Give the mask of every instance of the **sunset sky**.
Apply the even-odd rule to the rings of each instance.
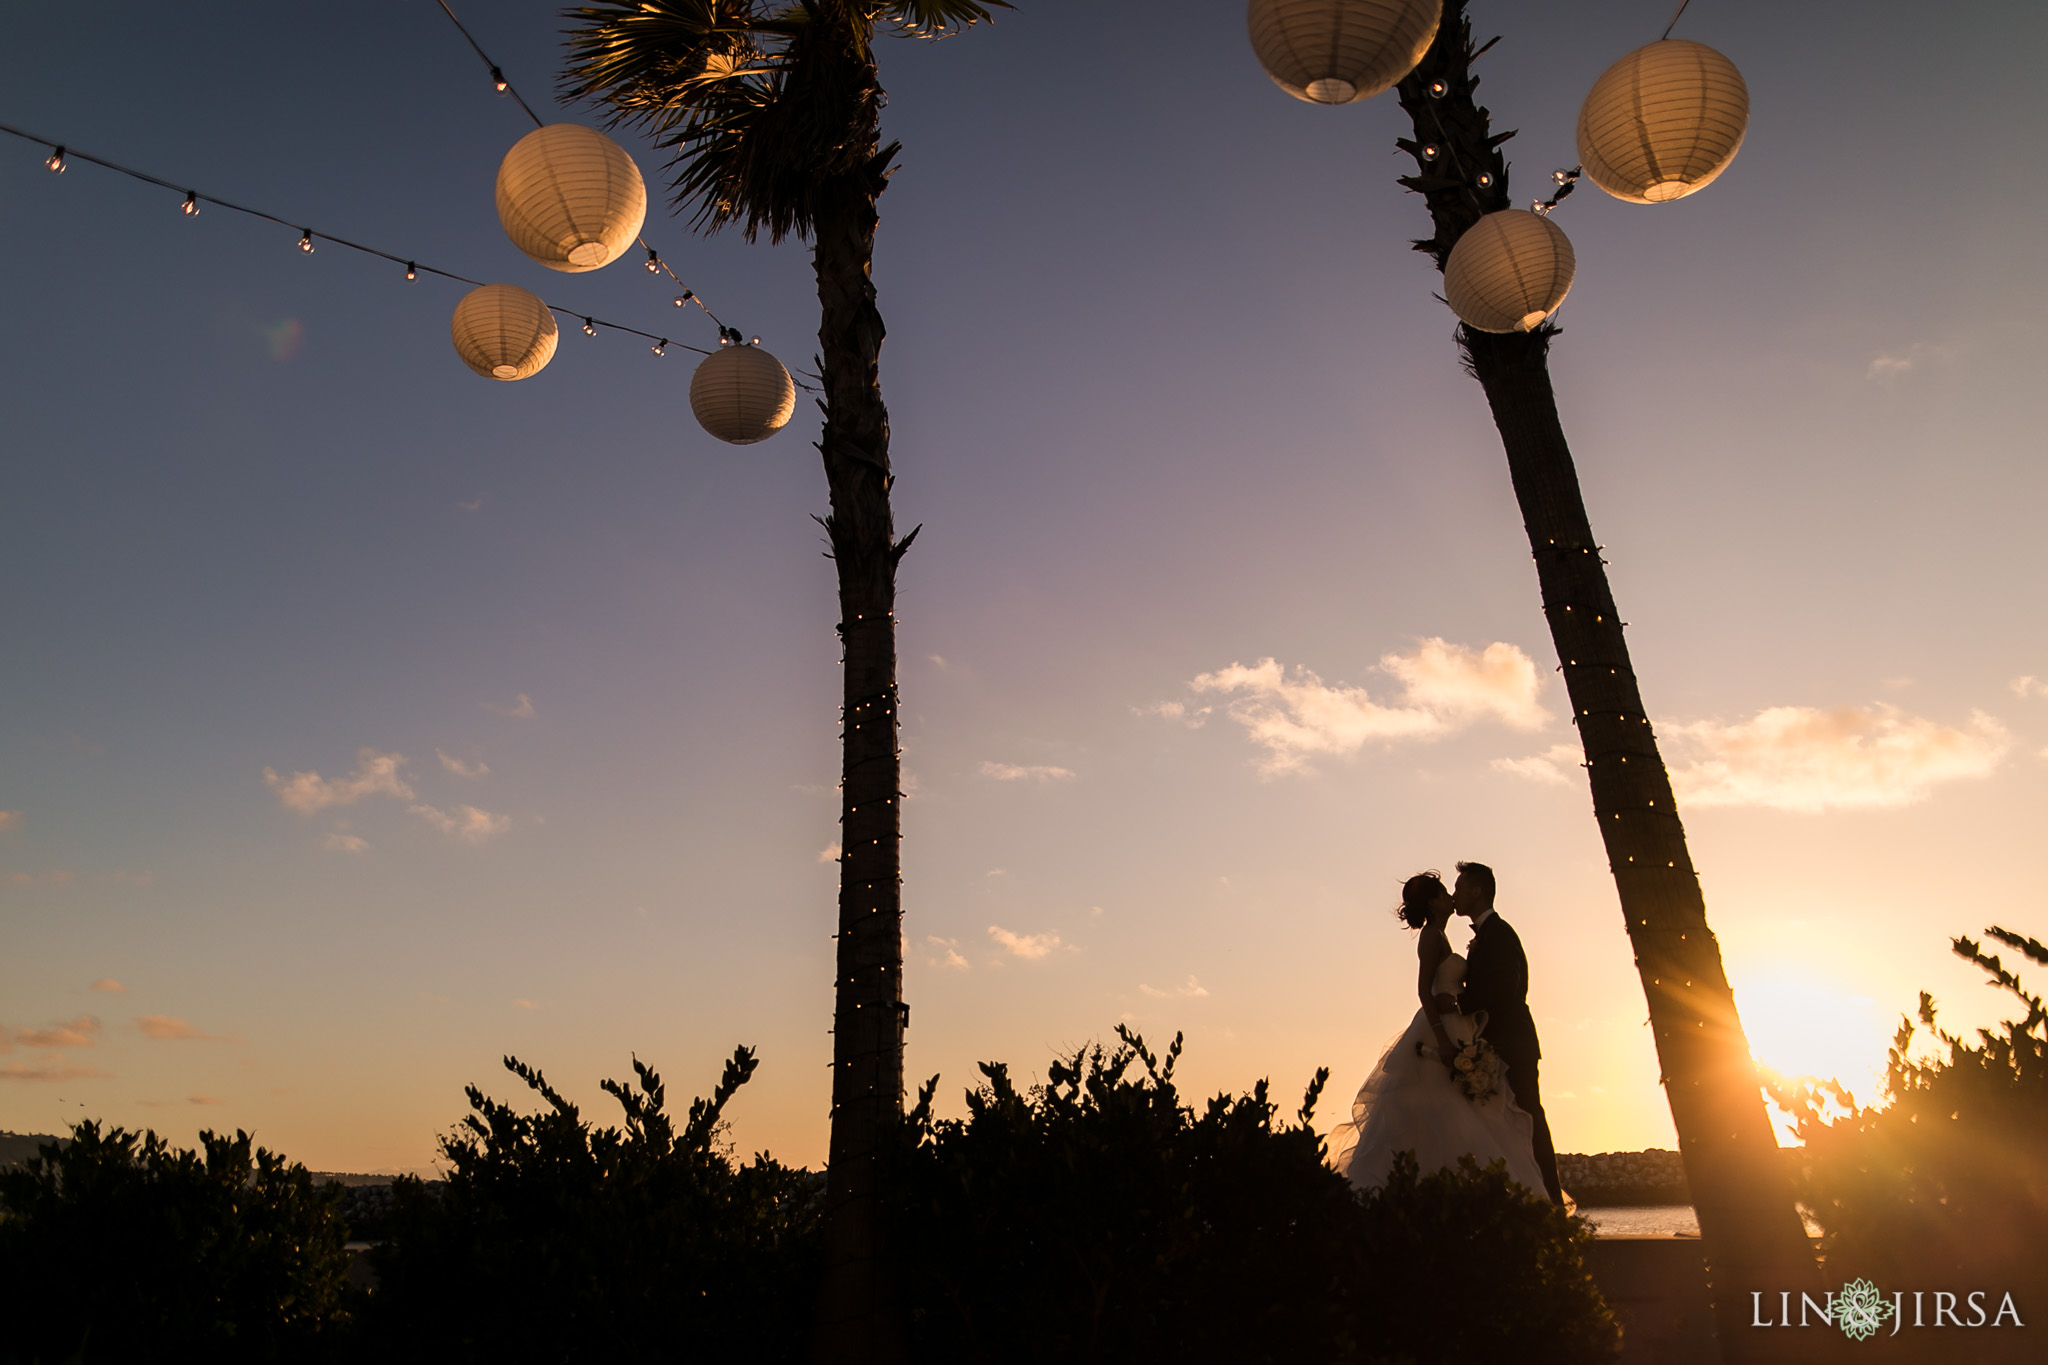
[[[511,1096],[510,1052],[609,1119],[597,1081],[649,1060],[684,1101],[744,1042],[763,1065],[731,1110],[737,1146],[815,1165],[826,1151],[839,679],[814,408],[765,445],[720,446],[689,417],[690,353],[567,328],[550,368],[516,385],[477,379],[447,339],[459,287],[231,214],[81,163],[52,176],[42,146],[0,137],[0,381],[8,396],[0,550],[0,1128],[46,1133],[88,1115],[173,1136],[235,1126],[319,1170],[425,1169],[472,1081]],[[909,1069],[955,1114],[982,1058],[1027,1074],[1126,1020],[1158,1044],[1185,1029],[1190,1094],[1332,1074],[1325,1128],[1415,1007],[1412,941],[1388,912],[1409,872],[1483,859],[1529,952],[1551,1127],[1564,1151],[1673,1145],[1648,1030],[1500,449],[1478,386],[1459,369],[1420,200],[1397,187],[1393,98],[1332,110],[1289,99],[1250,56],[1241,0],[1022,0],[994,24],[940,44],[885,44],[886,135],[904,142],[876,253],[900,528],[924,527],[900,574]],[[1552,364],[1561,407],[1752,1045],[1770,1066],[1842,1075],[1861,1096],[1923,986],[1954,1028],[1996,1020],[2001,1001],[1947,946],[1991,923],[2048,935],[2039,833],[2048,803],[2048,388],[2042,8],[1697,0],[1677,29],[1737,63],[1753,96],[1749,140],[1724,177],[1678,204],[1638,208],[1585,187],[1556,213],[1579,258]],[[559,276],[521,257],[497,225],[491,186],[502,153],[530,127],[429,0],[187,6],[116,0],[0,16],[0,121],[309,226],[700,346],[713,328],[637,265]],[[1474,1],[1476,27],[1503,37],[1478,67],[1524,203],[1571,162],[1578,101],[1607,64],[1660,34],[1674,0]],[[795,368],[811,368],[817,308],[805,249],[698,237],[658,210],[647,236],[716,310]],[[540,0],[467,0],[456,8],[536,109],[550,104],[562,17]],[[625,137],[660,198],[662,152]]]

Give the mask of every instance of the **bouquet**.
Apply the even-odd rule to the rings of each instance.
[[[1451,1063],[1453,1076],[1469,1099],[1476,1104],[1484,1103],[1498,1093],[1502,1064],[1497,1052],[1484,1037],[1476,1037],[1456,1050]]]

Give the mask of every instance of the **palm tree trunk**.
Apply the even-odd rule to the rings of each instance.
[[[902,1114],[904,1025],[899,854],[901,800],[894,617],[895,565],[910,541],[895,542],[889,496],[888,419],[877,376],[884,330],[870,273],[878,197],[892,148],[853,174],[837,178],[823,196],[816,222],[814,261],[821,307],[820,339],[825,421],[819,444],[830,486],[830,515],[824,519],[837,571],[843,656],[842,847],[838,918],[832,1102],[826,1200],[826,1264],[812,1358],[839,1363],[896,1361],[902,1349],[884,1241],[881,1176],[886,1144]]]
[[[1552,327],[1498,336],[1459,327],[1459,343],[1492,408],[1535,559],[1542,599],[1584,750],[1594,805],[1647,1000],[1665,1087],[1700,1224],[1725,1360],[1813,1359],[1816,1341],[1787,1342],[1751,1326],[1753,1291],[1775,1306],[1781,1292],[1820,1294],[1817,1264],[1798,1217],[1689,853],[1668,778],[1641,697],[1546,371]],[[1417,138],[1399,145],[1416,155],[1419,174],[1401,182],[1426,195],[1437,235],[1416,245],[1443,264],[1458,237],[1484,213],[1507,207],[1507,168],[1484,109],[1475,105],[1468,67],[1474,54],[1463,0],[1447,0],[1437,41],[1399,91]]]

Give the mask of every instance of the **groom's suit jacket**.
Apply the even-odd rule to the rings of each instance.
[[[1517,933],[1495,912],[1480,925],[1468,947],[1464,989],[1459,996],[1459,1009],[1467,1015],[1483,1009],[1488,1014],[1484,1034],[1507,1065],[1533,1067],[1541,1054],[1535,1026],[1527,1005],[1528,971],[1526,956]]]

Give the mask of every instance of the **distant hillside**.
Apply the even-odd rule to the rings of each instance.
[[[0,1130],[0,1169],[9,1168],[37,1155],[39,1146],[61,1140],[52,1135],[19,1134]]]

